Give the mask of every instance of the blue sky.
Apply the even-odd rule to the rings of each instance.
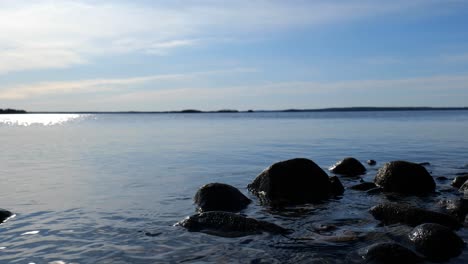
[[[6,0],[0,2],[0,108],[18,108],[34,111],[143,111],[176,110],[191,108],[204,110],[231,109],[271,109],[364,106],[468,106],[468,1],[459,0],[367,1],[164,1],[42,1]]]

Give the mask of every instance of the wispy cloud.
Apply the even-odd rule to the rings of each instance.
[[[456,75],[445,75],[413,78],[395,79],[356,80],[325,82],[296,81],[290,82],[262,83],[231,86],[224,84],[201,85],[199,80],[223,77],[229,74],[239,75],[253,73],[255,69],[234,69],[182,74],[159,75],[125,78],[84,80],[64,82],[50,82],[10,87],[0,90],[0,99],[14,101],[19,105],[24,103],[27,109],[31,107],[45,105],[48,109],[59,110],[70,110],[83,109],[83,105],[89,109],[112,110],[166,110],[190,107],[203,108],[229,107],[236,108],[276,108],[280,107],[289,108],[301,107],[305,108],[326,107],[337,105],[346,106],[350,103],[365,105],[409,105],[408,98],[413,97],[415,103],[425,105],[429,103],[424,101],[429,95],[442,94],[449,96],[458,94],[468,89],[468,74]],[[79,97],[84,93],[93,93],[93,96]],[[353,100],[347,100],[353,96],[358,97]]]
[[[288,29],[292,27],[321,25],[397,12],[405,12],[409,10],[419,10],[423,7],[443,4],[439,1],[255,1],[152,1],[145,2],[131,1],[56,1],[50,0],[30,1],[19,0],[15,1],[0,1],[0,74],[15,71],[38,69],[61,68],[95,61],[98,56],[134,52],[156,55],[166,55],[178,49],[197,45],[206,40],[233,38],[246,38],[251,32],[261,33]]]
[[[227,70],[218,70],[179,74],[170,74],[143,76],[138,77],[122,78],[95,79],[58,82],[42,82],[33,84],[17,85],[10,87],[4,87],[0,89],[0,99],[8,100],[29,99],[33,99],[39,96],[47,96],[59,94],[76,94],[90,92],[94,93],[107,91],[112,93],[127,92],[131,91],[139,85],[147,83],[155,83],[155,85],[163,81],[176,81],[187,80],[217,75],[221,75],[241,73],[251,73],[257,70],[250,68],[236,68]]]

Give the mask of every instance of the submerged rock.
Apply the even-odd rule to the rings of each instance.
[[[375,218],[381,222],[386,225],[392,224],[401,223],[411,226],[416,226],[423,223],[435,223],[443,225],[453,229],[457,229],[462,226],[460,222],[454,217],[450,215],[418,208],[407,205],[399,204],[387,203],[383,203],[385,204],[380,204],[371,208],[370,212]]]
[[[413,229],[409,235],[409,239],[414,245],[417,251],[426,256],[429,260],[436,261],[445,261],[460,254],[461,254],[464,244],[463,240],[454,232],[446,227],[438,224],[431,223],[427,223],[418,226]]]
[[[230,185],[221,183],[211,183],[203,186],[199,189],[195,195],[194,200],[200,212],[209,211],[225,211],[236,212],[246,208],[250,202],[252,201],[234,187]]]
[[[377,187],[374,183],[370,182],[363,182],[358,184],[357,184],[350,187],[348,188],[350,189],[363,191],[367,191],[373,189]]]
[[[252,183],[248,185],[248,189],[262,200],[262,202],[272,205],[287,205],[314,202],[329,198],[333,194],[332,189],[332,184],[328,176],[319,166],[309,159],[301,158],[294,159],[278,162],[272,165],[266,169],[259,175],[255,179]]]
[[[250,218],[235,213],[216,211],[211,211],[193,215],[175,224],[183,227],[192,232],[201,232],[213,235],[228,237],[238,237],[257,234],[261,234],[263,232],[267,232],[275,234],[288,234],[290,231],[275,224]]]
[[[366,172],[366,168],[356,159],[351,157],[347,157],[333,165],[329,170],[333,172],[334,173],[347,176],[356,176],[364,174]]]
[[[387,163],[381,168],[379,170],[374,180],[375,184],[383,188],[385,192],[394,192],[409,195],[424,195],[435,191],[436,184],[434,180],[424,167],[418,164],[405,161],[393,161],[388,163]]]
[[[2,223],[7,219],[13,215],[13,213],[9,211],[4,209],[0,209],[0,223]]]
[[[363,253],[362,256],[366,263],[379,263],[384,264],[407,263],[418,263],[423,261],[424,259],[411,250],[399,244],[391,242],[384,242],[382,243],[376,243],[366,248]]]
[[[451,185],[456,188],[460,188],[468,179],[468,174],[463,174],[465,175],[460,175],[456,177],[455,178],[452,182],[452,184]]]
[[[372,166],[376,165],[377,162],[375,160],[369,159],[371,160],[367,160],[367,164]]]

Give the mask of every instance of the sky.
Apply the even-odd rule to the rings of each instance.
[[[304,109],[361,106],[417,106],[450,107],[468,106],[468,0],[315,1],[299,0],[282,1],[252,0],[221,1],[211,0],[173,0],[169,1],[143,0],[62,1],[43,0],[1,0],[0,5],[0,108],[13,108],[31,111],[164,111],[188,109],[212,110],[227,109]]]

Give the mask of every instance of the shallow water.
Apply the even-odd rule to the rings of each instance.
[[[369,195],[348,189],[340,199],[278,211],[261,206],[256,198],[247,192],[246,187],[264,168],[277,161],[298,157],[310,158],[325,169],[344,157],[353,156],[360,160],[375,159],[378,163],[363,178],[371,182],[377,169],[385,162],[398,159],[432,163],[427,168],[435,176],[445,176],[452,180],[455,173],[468,171],[468,111],[432,111],[412,112],[391,112],[281,113],[169,114],[25,115],[0,115],[0,175],[2,190],[0,207],[14,212],[16,216],[0,226],[0,263],[88,263],[199,263],[211,262],[270,263],[357,263],[360,259],[358,253],[360,249],[377,241],[397,241],[403,243],[410,228],[400,225],[381,227],[366,210],[381,201],[395,201],[433,208],[439,199],[460,195],[450,187],[450,181],[437,182],[439,194],[424,198],[405,198],[388,195]],[[255,218],[270,221],[294,230],[291,235],[282,236],[267,234],[237,238],[225,238],[189,232],[173,224],[196,211],[191,199],[199,186],[211,182],[223,182],[237,187],[255,201],[242,213]],[[467,263],[468,253],[466,249],[461,256],[453,259],[449,263]],[[335,225],[334,231],[320,231],[320,225]],[[356,184],[358,180],[341,178],[345,186]],[[468,242],[468,232],[463,228],[458,234]]]

